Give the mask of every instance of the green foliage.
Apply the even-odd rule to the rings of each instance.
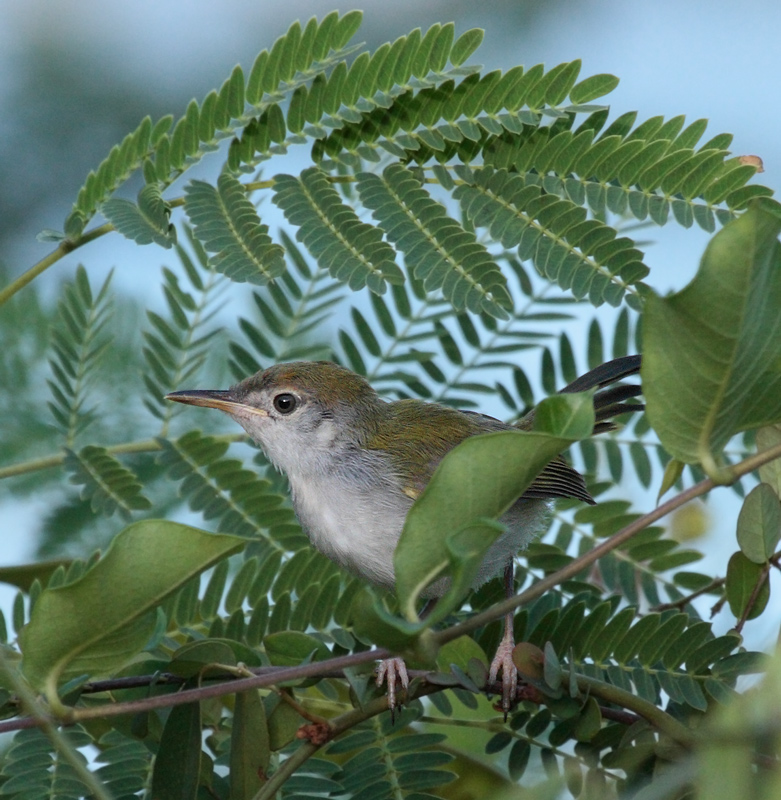
[[[0,614],[0,713],[13,731],[20,713],[36,715],[35,693],[45,694],[47,714],[67,727],[20,730],[1,760],[2,794],[10,798],[98,796],[79,748],[89,748],[91,774],[117,798],[448,797],[533,790],[536,797],[662,796],[725,797],[711,776],[725,759],[740,797],[761,778],[752,761],[778,760],[778,727],[742,688],[740,677],[767,670],[767,660],[741,642],[751,620],[765,617],[779,557],[779,461],[760,465],[761,485],[735,486],[745,497],[732,558],[710,569],[698,540],[679,539],[638,510],[616,487],[679,490],[705,477],[727,483],[758,463],[732,468],[750,453],[779,446],[778,206],[721,134],[706,139],[706,121],[612,113],[597,102],[617,86],[614,75],[581,76],[581,61],[488,72],[468,63],[483,34],[436,23],[370,51],[351,43],[362,15],[334,13],[291,29],[179,118],[146,119],[85,179],[50,262],[110,231],[175,253],[142,313],[113,297],[111,274],[98,288],[81,265],[60,289],[56,311],[30,286],[0,309],[3,359],[3,483],[18,493],[53,491],[41,548],[58,559],[0,571],[19,590],[8,615]],[[594,437],[591,397],[568,391],[537,405],[533,432],[473,437],[448,457],[409,514],[396,558],[398,597],[380,596],[313,548],[292,511],[286,483],[237,429],[215,414],[165,402],[173,389],[220,387],[274,363],[299,359],[339,361],[366,377],[388,399],[414,397],[517,419],[584,371],[641,349],[647,414],[625,414],[617,431]],[[571,455],[598,504],[558,501],[546,530],[518,555],[514,578],[524,601],[513,619],[523,694],[504,721],[480,695],[490,687],[485,659],[502,639],[501,580],[468,593],[485,551],[504,528],[496,519],[552,456],[575,440]],[[638,229],[670,223],[716,232],[693,283],[672,297],[658,297]],[[419,668],[394,722],[367,666],[378,643],[404,650]],[[448,594],[426,618],[418,601],[432,579],[450,578]],[[718,636],[710,617],[711,606],[735,628]],[[112,195],[142,178],[135,203]],[[215,165],[187,183],[185,171],[203,160]],[[127,716],[101,714],[117,702],[135,703]],[[725,754],[724,737],[740,736],[741,746]],[[775,699],[777,667],[763,679]],[[86,229],[99,211],[110,224]],[[48,413],[39,386],[49,384]],[[67,477],[80,491],[61,492]]]
[[[279,276],[284,271],[283,252],[281,247],[273,243],[267,233],[268,227],[261,223],[252,205],[247,199],[240,183],[226,172],[220,176],[216,189],[209,184],[201,181],[192,181],[188,186],[185,207],[193,225],[195,234],[203,244],[204,250],[215,253],[209,260],[212,267],[235,281],[262,284]]]
[[[110,516],[117,510],[129,516],[132,511],[151,508],[151,502],[141,494],[142,486],[131,471],[126,468],[103,447],[86,446],[77,453],[67,449],[64,463],[65,467],[71,474],[71,482],[82,486],[81,499],[89,501],[94,512]]]
[[[176,228],[170,222],[171,209],[163,199],[159,187],[153,183],[147,185],[139,192],[137,205],[121,198],[112,198],[102,204],[101,211],[115,229],[138,244],[149,244],[153,242],[166,248],[172,247],[176,242]]]
[[[403,284],[403,275],[395,262],[395,252],[382,238],[382,231],[360,221],[352,209],[343,204],[323,173],[314,168],[302,172],[300,180],[292,176],[278,176],[275,180],[275,193],[274,202],[282,208],[289,222],[299,228],[297,236],[304,243],[323,269],[329,270],[333,277],[355,290],[367,285],[375,293],[385,292],[385,281]]]
[[[781,248],[776,241],[781,227],[781,214],[775,206],[755,206],[711,241],[696,279],[674,297],[663,299],[650,295],[645,316],[652,334],[644,338],[647,355],[643,373],[652,391],[647,392],[650,420],[669,453],[679,460],[689,463],[698,461],[713,473],[725,443],[739,430],[753,429],[776,419],[781,409],[781,377],[775,367],[781,355],[781,321],[777,312],[781,302]],[[689,368],[689,356],[671,343],[684,337],[695,346],[707,340],[710,344],[708,360],[699,362],[697,379],[689,382],[682,394],[680,385],[673,389],[680,371]],[[673,419],[668,403],[678,408],[676,430],[668,432],[668,421]],[[712,342],[716,331],[720,332],[717,342]]]
[[[111,298],[110,291],[111,273],[94,297],[87,274],[83,267],[78,267],[73,284],[64,289],[58,308],[58,317],[52,332],[50,366],[53,376],[48,382],[52,395],[49,406],[56,423],[63,434],[67,444],[72,446],[78,436],[87,428],[94,417],[94,409],[85,408],[88,390],[95,370],[100,366],[100,358],[110,342],[104,330],[111,312]]]

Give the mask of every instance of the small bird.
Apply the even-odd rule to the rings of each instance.
[[[171,401],[219,409],[232,417],[263,450],[271,463],[288,476],[296,516],[314,546],[336,563],[374,584],[392,590],[395,583],[393,555],[409,509],[426,486],[443,457],[467,437],[492,432],[532,428],[533,410],[513,426],[488,416],[417,399],[383,400],[365,378],[333,362],[289,362],[272,366],[225,390],[184,390],[165,395]],[[501,518],[507,530],[490,546],[474,583],[475,588],[504,571],[506,593],[512,595],[514,555],[542,531],[552,498],[574,498],[594,504],[581,475],[560,456],[549,463],[521,497]],[[624,403],[642,392],[637,385],[617,385],[594,394],[595,434],[615,427],[608,421],[618,414],[642,409],[642,405]],[[511,614],[506,617],[504,637],[489,671],[490,683],[502,676],[502,706],[506,716],[517,692],[517,671],[512,661],[513,629]],[[640,356],[626,356],[597,367],[564,388],[561,392],[577,392],[611,385],[640,371]],[[391,710],[395,705],[396,674],[406,690],[406,669],[399,658],[379,667],[378,684],[387,676]],[[445,592],[448,583],[441,578],[427,589],[427,597],[435,598]]]

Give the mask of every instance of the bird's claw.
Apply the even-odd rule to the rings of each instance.
[[[399,681],[404,691],[404,702],[407,698],[407,692],[409,684],[409,679],[405,663],[402,658],[394,657],[388,659],[384,659],[379,662],[376,669],[376,686],[381,687],[384,682],[387,682],[387,692],[388,706],[391,713],[391,718],[394,722],[396,708],[403,706],[403,700],[397,704],[396,697],[396,682]]]
[[[512,658],[514,644],[513,640],[506,637],[500,643],[489,669],[488,682],[492,684],[497,681],[499,672],[501,671],[502,691],[501,707],[506,721],[510,709],[516,700],[518,681],[518,672]]]

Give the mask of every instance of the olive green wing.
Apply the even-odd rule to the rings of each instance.
[[[485,415],[461,411],[448,407],[413,399],[388,404],[387,413],[375,432],[366,440],[366,449],[387,452],[401,483],[401,491],[413,500],[417,498],[428,483],[442,459],[455,446],[465,439],[483,433],[517,430],[517,428]],[[561,497],[573,497],[589,503],[594,502],[586,488],[582,476],[559,456],[548,464],[522,497],[542,499]]]

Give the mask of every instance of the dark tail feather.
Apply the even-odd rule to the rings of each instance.
[[[633,355],[615,359],[599,366],[580,377],[562,389],[560,393],[569,393],[610,386],[610,388],[597,392],[594,397],[595,422],[594,433],[600,433],[615,429],[611,419],[624,413],[643,411],[644,407],[643,403],[629,403],[623,402],[642,394],[641,387],[633,384],[612,386],[612,384],[638,373],[641,367],[641,355]]]
[[[623,413],[643,411],[643,403],[630,403],[624,402],[642,394],[641,387],[633,384],[611,385],[640,371],[641,356],[635,355],[615,359],[600,366],[580,377],[564,388],[560,393],[572,393],[594,388],[603,389],[594,394],[595,423],[594,434],[605,432],[616,428],[611,419]],[[595,502],[588,492],[582,475],[560,457],[549,463],[524,494],[523,498],[544,498],[567,497],[579,499],[590,504]]]
[[[571,393],[583,391],[593,388],[600,388],[617,382],[625,378],[638,373],[641,367],[641,355],[632,355],[614,359],[599,366],[581,376],[567,386],[562,389],[560,393]]]

